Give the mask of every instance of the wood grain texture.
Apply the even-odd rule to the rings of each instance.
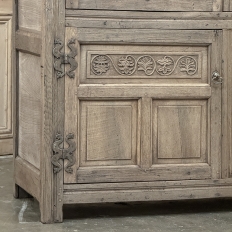
[[[63,219],[63,213],[62,209],[63,205],[63,173],[61,172],[55,175],[53,173],[53,167],[51,162],[51,158],[53,154],[52,145],[55,140],[56,133],[64,134],[64,106],[65,99],[64,97],[65,93],[64,78],[57,80],[53,67],[53,56],[52,52],[54,44],[54,40],[58,38],[65,42],[65,30],[64,26],[65,12],[65,1],[49,0],[42,0],[42,55],[42,77],[44,82],[43,97],[43,110],[44,114],[43,121],[42,142],[41,165],[41,202],[40,206],[41,212],[41,221],[44,223],[61,222]]]
[[[115,44],[113,43],[126,44],[138,44],[149,45],[153,44],[172,45],[184,45],[188,40],[188,44],[207,44],[211,43],[214,36],[214,31],[198,30],[160,30],[138,29],[130,29],[126,30],[120,29],[112,29],[90,28],[78,28],[78,40],[81,44],[82,42],[87,43],[108,43]]]
[[[197,163],[201,162],[206,163],[208,160],[207,143],[207,139],[209,135],[207,129],[210,125],[208,121],[208,109],[207,100],[188,100],[190,101],[182,100],[160,100],[162,101],[153,100],[153,120],[152,124],[153,132],[153,163]]]
[[[222,139],[222,135],[221,131],[222,127],[222,107],[221,103],[222,99],[222,88],[220,84],[215,84],[211,79],[212,95],[212,96],[210,100],[211,107],[210,118],[211,123],[210,132],[211,135],[210,140],[211,147],[210,148],[211,158],[210,160],[212,168],[212,176],[215,180],[221,178],[221,159]],[[211,50],[211,64],[210,74],[211,76],[214,71],[218,71],[220,73],[221,73],[222,57],[222,31],[215,31],[214,40]]]
[[[175,19],[165,19],[167,18],[153,19],[151,22],[151,19],[117,19],[113,19],[108,16],[110,18],[97,18],[93,20],[92,18],[74,18],[74,17],[66,19],[66,27],[89,28],[95,28],[128,29],[137,28],[146,29],[161,29],[166,30],[183,29],[181,30],[188,29],[206,29],[204,30],[212,29],[231,28],[232,20],[228,20],[224,21],[223,19],[214,20],[210,19],[205,20],[199,20],[191,19],[193,20]]]
[[[13,1],[11,0],[0,0],[0,15],[12,15],[13,11],[13,4],[12,6]]]
[[[92,167],[80,167],[77,172],[77,178],[76,183],[100,183],[109,182],[107,183],[116,182],[127,182],[134,181],[132,182],[147,181],[175,180],[186,180],[190,179],[194,180],[207,179],[211,179],[211,168],[208,164],[204,164],[177,164],[173,165],[173,164],[167,165],[169,164],[159,165],[154,165],[149,168],[142,168],[136,165],[119,166],[107,167],[100,166]]]
[[[96,98],[94,99],[105,98],[130,98],[149,97],[159,99],[168,99],[172,98],[179,99],[196,99],[209,98],[211,95],[211,88],[207,85],[195,85],[189,84],[191,85],[183,86],[177,86],[169,85],[165,86],[161,85],[156,86],[152,85],[150,87],[145,85],[146,86],[140,85],[142,86],[128,85],[127,87],[113,86],[86,85],[81,85],[77,88],[75,92],[77,96],[81,99],[85,99],[87,98],[91,99]]]
[[[231,30],[223,30],[223,54],[222,73],[223,79],[222,92],[222,131],[223,136],[222,145],[222,178],[227,178],[231,176],[232,165],[231,164],[231,140],[232,136],[231,129],[231,121],[232,111],[231,104],[232,98],[230,89],[232,84],[231,80],[232,76],[231,75],[232,71],[231,54],[232,44],[231,46],[232,32]]]
[[[210,179],[204,180],[189,180],[167,181],[145,182],[136,182],[108,183],[78,184],[65,184],[64,187],[64,192],[73,192],[77,191],[82,192],[94,191],[98,191],[123,190],[130,190],[159,189],[173,189],[173,188],[177,189],[181,189],[190,187],[192,188],[197,187],[195,188],[202,187],[211,187],[216,186],[214,187],[227,186],[231,186],[232,182],[232,178],[227,178],[229,179],[208,180]]]
[[[41,113],[42,107],[41,95],[42,91],[42,84],[40,72],[40,58],[29,54],[19,52],[19,90],[19,131],[18,137],[19,141],[18,148],[18,155],[39,169],[40,167],[41,138],[42,112]]]
[[[83,18],[91,18],[98,19],[96,18],[102,19],[106,18],[117,19],[120,21],[124,19],[147,19],[154,20],[152,19],[166,20],[170,20],[172,21],[173,19],[180,20],[197,20],[200,24],[201,20],[204,20],[215,21],[224,19],[229,20],[231,20],[232,14],[232,12],[155,12],[129,11],[115,11],[87,10],[71,10],[67,9],[66,12],[66,16],[67,20],[72,19],[74,19],[74,17]]]
[[[230,198],[231,196],[232,186],[222,186],[220,187],[213,187],[191,188],[188,187],[180,189],[162,189],[154,190],[150,189],[142,190],[130,190],[125,191],[121,190],[115,191],[116,190],[110,191],[100,191],[78,192],[79,191],[73,192],[66,192],[64,195],[64,204],[71,204],[80,203],[78,204],[87,203],[122,202],[150,201],[171,200],[180,200],[197,199],[220,198]]]
[[[74,59],[78,62],[78,66],[76,70],[74,70],[75,76],[75,78],[70,78],[66,75],[65,82],[65,117],[64,134],[66,135],[70,133],[73,133],[77,148],[74,152],[73,155],[74,156],[76,161],[74,165],[72,166],[73,170],[72,174],[65,172],[64,173],[64,183],[76,183],[76,173],[79,166],[80,139],[79,134],[80,126],[79,121],[80,123],[80,117],[79,110],[80,103],[79,99],[75,96],[75,91],[73,91],[73,88],[75,88],[79,85],[80,77],[80,45],[77,39],[75,42],[75,46],[77,50],[78,53],[76,58]],[[65,37],[66,45],[70,39],[75,38],[76,40],[76,34],[77,30],[78,29],[69,27],[70,28],[66,28],[65,35]],[[70,50],[70,49],[66,47],[66,52],[67,54]],[[67,161],[65,161],[63,165],[67,165]]]
[[[107,165],[112,166],[137,164],[137,140],[138,136],[137,134],[138,112],[138,103],[136,100],[130,101],[123,100],[119,101],[116,100],[112,101],[99,101],[80,101],[80,116],[81,120],[80,123],[80,167],[87,166],[103,166]]]
[[[11,62],[12,56],[12,52],[11,48],[12,44],[12,18],[8,16],[3,16],[5,17],[0,16],[0,57],[1,62],[0,69],[0,106],[1,104],[0,113],[0,139],[3,138],[13,138],[12,119],[12,67]]]
[[[31,29],[39,31],[41,31],[41,12],[42,0],[18,0],[18,13],[17,11],[18,19],[18,26],[24,28]]]
[[[0,155],[6,155],[13,154],[13,138],[8,138],[6,139],[1,139],[0,142]]]
[[[118,0],[113,1],[103,0],[92,1],[90,0],[67,0],[66,8],[77,9],[89,9],[100,10],[98,9],[105,10],[127,10],[158,11],[210,11],[219,10],[221,6],[221,0],[218,1],[208,0],[203,1],[199,0],[190,0],[192,1],[184,0],[179,0],[178,2],[173,0],[164,0],[166,1],[158,0],[143,1],[135,0],[137,1],[130,0],[126,1]]]
[[[41,33],[36,32],[28,30],[24,30],[20,29],[22,30],[17,30],[15,39],[15,43],[16,49],[20,51],[25,52],[39,56],[40,54],[41,56],[42,46]]]
[[[228,11],[226,12],[231,11],[232,11],[232,1],[230,0],[224,0],[224,4],[223,11]]]
[[[26,191],[34,197],[39,201],[40,201],[40,173],[38,169],[37,169],[32,165],[26,161],[19,157],[17,157],[14,164],[15,172],[15,180],[16,184],[23,188]]]

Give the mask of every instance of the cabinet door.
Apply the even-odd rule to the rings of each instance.
[[[76,43],[71,45],[77,47],[78,67],[75,71],[75,78],[65,77],[65,134],[73,133],[77,148],[74,153],[75,161],[72,175],[64,170],[65,183],[123,182],[138,181],[180,180],[201,179],[220,179],[221,139],[221,86],[219,78],[212,82],[212,72],[221,72],[221,31],[165,30],[107,29],[71,28],[66,28],[66,42],[75,39]],[[69,52],[68,46],[65,52]]]

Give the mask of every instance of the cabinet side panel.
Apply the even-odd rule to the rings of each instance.
[[[18,137],[18,152],[19,156],[27,161],[33,165],[37,168],[40,168],[40,164],[41,134],[41,109],[42,111],[41,102],[41,87],[40,62],[40,58],[26,53],[19,52],[19,58],[18,62],[19,70],[19,100],[18,98],[19,103],[18,116],[19,114]]]
[[[22,28],[32,29],[34,30],[41,31],[41,7],[42,5],[41,0],[18,0],[18,26]]]

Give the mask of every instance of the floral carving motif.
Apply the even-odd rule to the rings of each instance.
[[[196,66],[197,68],[197,63],[195,59],[191,57],[183,57],[185,58],[181,58],[179,68],[180,66],[180,70],[181,72],[185,72],[189,75],[194,75],[196,72],[197,70]]]
[[[135,61],[136,63],[135,59],[131,56],[124,56],[126,57],[121,57],[118,62],[118,65],[120,70],[122,74],[126,75],[130,75],[134,73],[135,69]]]
[[[192,56],[180,56],[174,59],[170,56],[165,56],[156,60],[150,55],[144,55],[137,58],[131,55],[119,56],[117,63],[115,62],[117,59],[114,55],[110,55],[104,54],[106,55],[95,55],[92,59],[91,64],[91,68],[92,72],[96,75],[102,75],[106,73],[110,70],[110,72],[112,71],[111,66],[119,75],[130,76],[136,73],[140,76],[139,71],[143,71],[146,76],[150,76],[156,73],[162,76],[169,76],[174,73],[174,74],[179,73],[174,71],[186,72],[187,75],[191,76],[197,73],[198,67],[198,61]]]
[[[107,72],[109,70],[110,66],[110,62],[109,58],[105,55],[99,55],[95,57],[94,58],[92,61],[92,70],[94,74],[98,75],[102,75],[102,74]]]
[[[156,67],[154,59],[150,56],[143,56],[138,59],[138,70],[140,71],[144,71],[146,75],[147,75],[149,76],[153,74],[155,70],[155,65]]]
[[[174,61],[172,57],[168,56],[165,56],[165,57],[157,61],[157,62],[161,67],[156,71],[161,75],[168,75],[172,73],[174,65]],[[172,67],[169,67],[170,66]]]

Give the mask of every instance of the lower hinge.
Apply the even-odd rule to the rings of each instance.
[[[67,160],[69,161],[65,167],[65,171],[68,173],[72,174],[73,172],[73,168],[70,167],[75,164],[76,160],[74,154],[75,149],[76,151],[76,144],[73,140],[74,138],[74,134],[71,133],[67,135],[65,140],[69,146],[68,148],[61,148],[62,144],[63,146],[64,139],[62,135],[58,133],[57,132],[55,141],[53,144],[53,151],[54,153],[51,161],[54,167],[53,168],[55,174],[61,171],[62,169],[62,167],[60,163],[59,162],[60,159]]]

